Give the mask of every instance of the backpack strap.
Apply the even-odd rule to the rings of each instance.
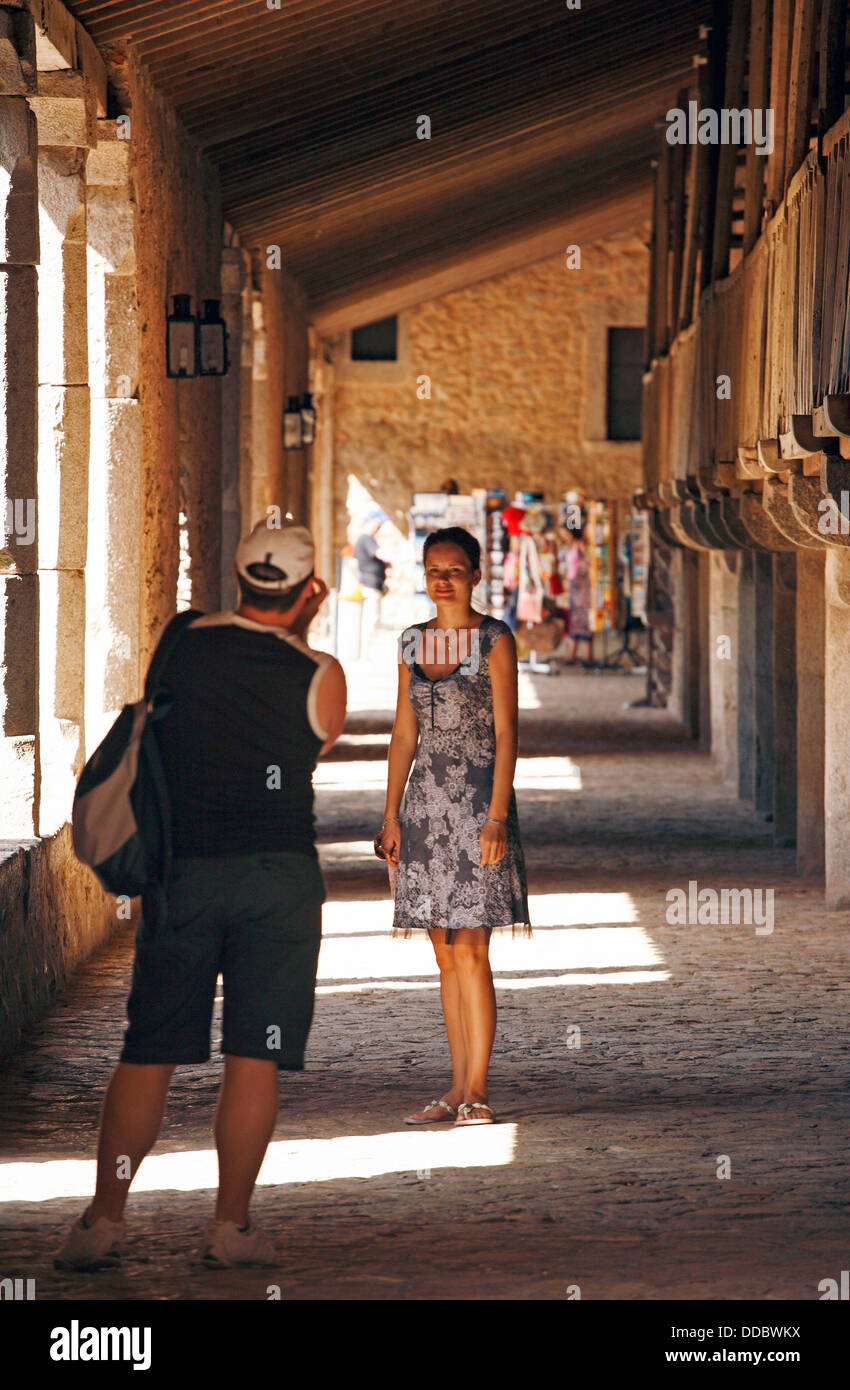
[[[184,629],[195,619],[203,615],[200,609],[188,609],[175,614],[168,622],[160,637],[151,660],[145,683],[144,698],[148,703],[153,699],[162,680],[162,676],[168,661]]]

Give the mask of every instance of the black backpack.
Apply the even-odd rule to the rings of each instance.
[[[165,776],[153,727],[168,711],[173,700],[162,684],[163,671],[186,625],[202,614],[192,609],[178,613],[165,627],[152,658],[145,684],[144,698],[125,707],[82,770],[73,799],[72,836],[76,856],[93,870],[102,885],[110,894],[132,897],[145,893],[144,916],[152,928],[155,924],[150,918],[163,919],[165,896],[171,865],[171,816]]]

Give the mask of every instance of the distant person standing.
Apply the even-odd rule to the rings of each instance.
[[[364,597],[364,603],[361,633],[361,655],[366,656],[373,632],[380,622],[382,596],[386,588],[386,575],[391,564],[381,556],[377,537],[383,525],[389,518],[384,512],[376,510],[367,515],[364,522],[364,529],[354,545],[354,557],[358,565],[360,587]]]
[[[572,545],[567,555],[566,571],[569,582],[570,603],[569,616],[569,633],[570,651],[566,663],[572,665],[579,663],[578,652],[579,643],[585,644],[587,651],[586,666],[592,663],[592,646],[591,617],[592,595],[587,549],[586,529],[579,533],[572,536]]]

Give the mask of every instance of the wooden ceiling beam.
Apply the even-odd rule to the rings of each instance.
[[[325,336],[345,330],[500,275],[566,251],[568,244],[580,244],[586,259],[590,242],[615,233],[641,228],[649,219],[652,204],[647,183],[607,202],[570,216],[562,215],[534,231],[476,247],[464,256],[455,248],[450,260],[444,259],[400,269],[395,276],[385,274],[345,292],[314,301],[311,307],[311,320]]]

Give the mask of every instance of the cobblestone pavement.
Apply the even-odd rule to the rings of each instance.
[[[285,1298],[562,1298],[577,1284],[584,1299],[816,1299],[818,1282],[848,1266],[848,940],[846,914],[824,910],[820,885],[793,876],[793,851],[771,849],[768,833],[722,785],[709,760],[684,742],[664,712],[623,707],[642,693],[642,680],[615,674],[524,678],[518,796],[530,877],[534,940],[494,940],[500,1019],[490,1092],[500,1123],[467,1131],[405,1129],[401,1117],[442,1090],[448,1078],[435,975],[426,943],[391,942],[385,871],[367,844],[380,818],[392,667],[354,672],[349,730],[336,756],[319,770],[317,803],[328,895],[316,1014],[305,1073],[283,1075],[281,1114],[253,1211],[279,1245],[278,1269],[209,1273],[194,1263],[215,1180],[210,1128],[221,1059],[178,1070],[162,1135],[128,1204],[128,1249],[122,1272],[80,1277],[53,1272],[50,1251],[88,1192],[100,1097],[121,1041],[132,944],[123,931],[91,961],[6,1065],[0,1085],[0,1273],[35,1277],[37,1298],[263,1299],[274,1284]],[[693,879],[705,886],[773,889],[775,930],[739,925],[669,925],[666,894]]]

